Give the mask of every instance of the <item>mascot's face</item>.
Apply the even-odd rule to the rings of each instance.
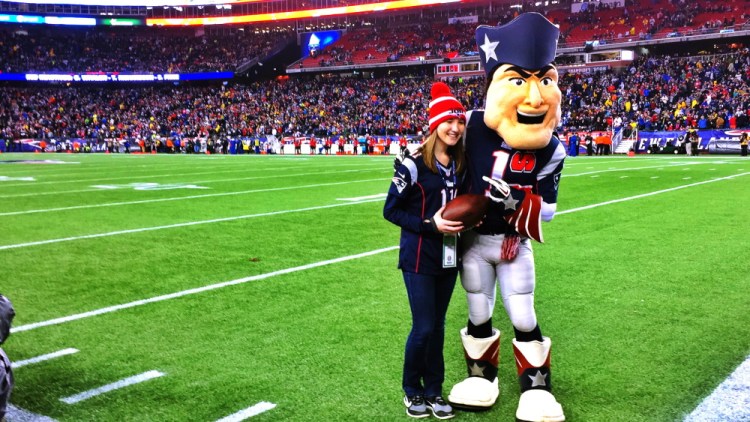
[[[503,64],[495,70],[487,92],[484,119],[486,125],[497,132],[511,147],[518,149],[540,149],[548,144],[561,116],[561,92],[558,86],[558,72],[553,65],[546,66],[539,70],[532,71],[508,64]]]

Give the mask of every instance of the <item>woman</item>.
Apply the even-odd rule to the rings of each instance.
[[[463,146],[461,140],[465,127],[465,108],[451,94],[448,86],[439,81],[432,86],[429,113],[429,135],[414,155],[406,156],[394,174],[383,211],[384,217],[401,228],[399,267],[402,271],[412,314],[412,328],[406,343],[402,385],[405,393],[404,401],[407,415],[417,418],[427,417],[431,413],[440,420],[454,417],[453,408],[442,398],[442,385],[444,378],[443,351],[445,316],[458,274],[457,234],[464,229],[460,222],[444,220],[442,214],[445,204],[456,196],[464,168]]]

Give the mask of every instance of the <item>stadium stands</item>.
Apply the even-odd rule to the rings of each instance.
[[[748,127],[748,116],[750,112],[750,98],[747,94],[750,84],[750,55],[746,49],[739,53],[706,57],[678,58],[670,56],[650,57],[637,60],[624,72],[609,71],[590,75],[566,74],[560,82],[564,93],[563,124],[568,127],[593,128],[597,130],[604,130],[611,126],[614,118],[619,116],[625,125],[635,121],[641,130],[681,130],[687,127],[702,128],[723,128]],[[716,123],[723,121],[721,127]]]
[[[5,85],[0,100],[0,138],[83,139],[147,139],[176,137],[233,138],[271,133],[325,136],[344,134],[392,135],[397,133],[417,135],[424,130],[427,103],[426,90],[433,78],[434,67],[424,66],[415,68],[405,67],[360,75],[317,74],[256,81],[240,79],[221,85],[217,83],[169,85],[31,85],[22,83]],[[727,53],[688,58],[662,54],[638,58],[624,70],[614,69],[585,74],[572,73],[562,74],[560,84],[564,94],[563,127],[599,130],[634,124],[641,130],[682,130],[687,127],[708,128],[742,128],[750,126],[750,53],[740,44],[727,49]],[[251,31],[214,31],[204,35],[194,29],[136,28],[37,28],[0,26],[0,68],[1,72],[60,71],[92,72],[105,71],[188,72],[233,69],[249,57],[263,56],[274,43],[291,35],[287,32],[256,34]],[[447,25],[444,18],[424,19],[402,18],[397,25],[380,24],[352,26],[338,42],[302,62],[302,66],[327,67],[348,64],[379,64],[414,61],[418,57],[452,57],[474,51],[473,24]],[[639,4],[613,8],[598,8],[576,14],[551,11],[546,15],[560,23],[568,38],[613,35],[636,21],[633,33],[720,27],[746,20],[744,0],[733,0],[720,6],[707,1],[685,4],[678,0],[639,0]],[[484,78],[453,78],[447,82],[468,109],[482,107]],[[489,23],[489,16],[501,16],[500,22],[511,20],[516,12],[509,9],[480,15],[480,23]]]
[[[200,72],[233,71],[244,62],[268,53],[280,42],[290,37],[289,32],[259,33],[237,30],[227,34],[196,34],[194,30],[154,28],[55,28],[0,27],[0,71],[5,73],[50,72]]]
[[[750,17],[747,11],[750,2],[743,0],[733,0],[719,3],[707,1],[688,2],[684,0],[638,0],[634,2],[627,2],[627,7],[620,3],[619,7],[611,8],[604,3],[574,14],[559,9],[547,15],[554,22],[560,24],[563,40],[561,45],[580,45],[586,41],[596,40],[609,43],[633,40],[660,38],[732,28],[736,25],[746,23]]]
[[[239,137],[269,132],[332,135],[352,133],[382,135],[400,133],[418,134],[426,124],[427,90],[432,76],[356,79],[333,76],[329,78],[304,77],[223,87],[159,87],[117,88],[5,88],[0,103],[0,134],[7,138],[119,138],[150,139],[154,136],[183,136]],[[744,50],[740,53],[711,57],[693,58],[654,57],[636,60],[626,72],[609,71],[588,75],[568,73],[561,78],[561,88],[564,92],[563,123],[566,128],[609,129],[618,116],[624,125],[634,121],[643,130],[679,130],[687,127],[716,128],[721,121],[724,128],[749,126],[750,99],[745,93],[750,91],[750,54]],[[483,79],[450,80],[456,95],[469,108],[481,107],[483,102]]]

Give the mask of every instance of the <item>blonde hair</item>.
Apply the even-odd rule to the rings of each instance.
[[[423,157],[424,162],[427,168],[432,172],[437,174],[438,172],[435,162],[436,161],[434,152],[435,144],[438,140],[438,134],[436,129],[428,135],[418,149]],[[457,175],[463,172],[465,165],[465,160],[463,140],[461,140],[453,146],[448,146],[447,150],[448,154],[452,157],[455,162]]]

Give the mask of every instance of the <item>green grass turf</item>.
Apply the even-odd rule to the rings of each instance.
[[[382,219],[382,200],[354,203],[337,200],[386,193],[390,181],[391,157],[36,155],[2,154],[0,161],[48,158],[76,163],[66,165],[0,164],[0,177],[34,177],[37,181],[0,181],[0,291],[12,299],[17,311],[14,327],[398,245],[398,229]],[[555,393],[570,421],[679,421],[685,416],[750,353],[746,340],[750,335],[748,259],[750,222],[750,160],[721,156],[687,157],[580,157],[567,159],[555,220],[544,225],[546,245],[536,244],[537,279],[536,308],[543,332],[552,338]],[[260,421],[406,420],[400,386],[403,349],[411,318],[394,249],[379,254],[280,275],[74,321],[14,333],[3,347],[17,361],[71,347],[80,353],[16,369],[14,405],[64,421],[214,421],[265,400],[278,406],[253,418]],[[458,420],[512,420],[519,395],[510,343],[512,329],[501,306],[495,310],[495,323],[502,331],[499,402],[488,412],[460,412]],[[445,393],[465,375],[458,331],[468,318],[463,290],[457,285],[447,319]],[[153,369],[168,375],[69,406],[59,399]],[[95,189],[92,185],[127,185],[131,183],[194,184],[208,188],[171,190]],[[736,175],[740,176],[587,209],[581,207]],[[233,217],[225,221],[175,227],[166,226]],[[152,230],[120,234],[114,232],[147,228]]]

